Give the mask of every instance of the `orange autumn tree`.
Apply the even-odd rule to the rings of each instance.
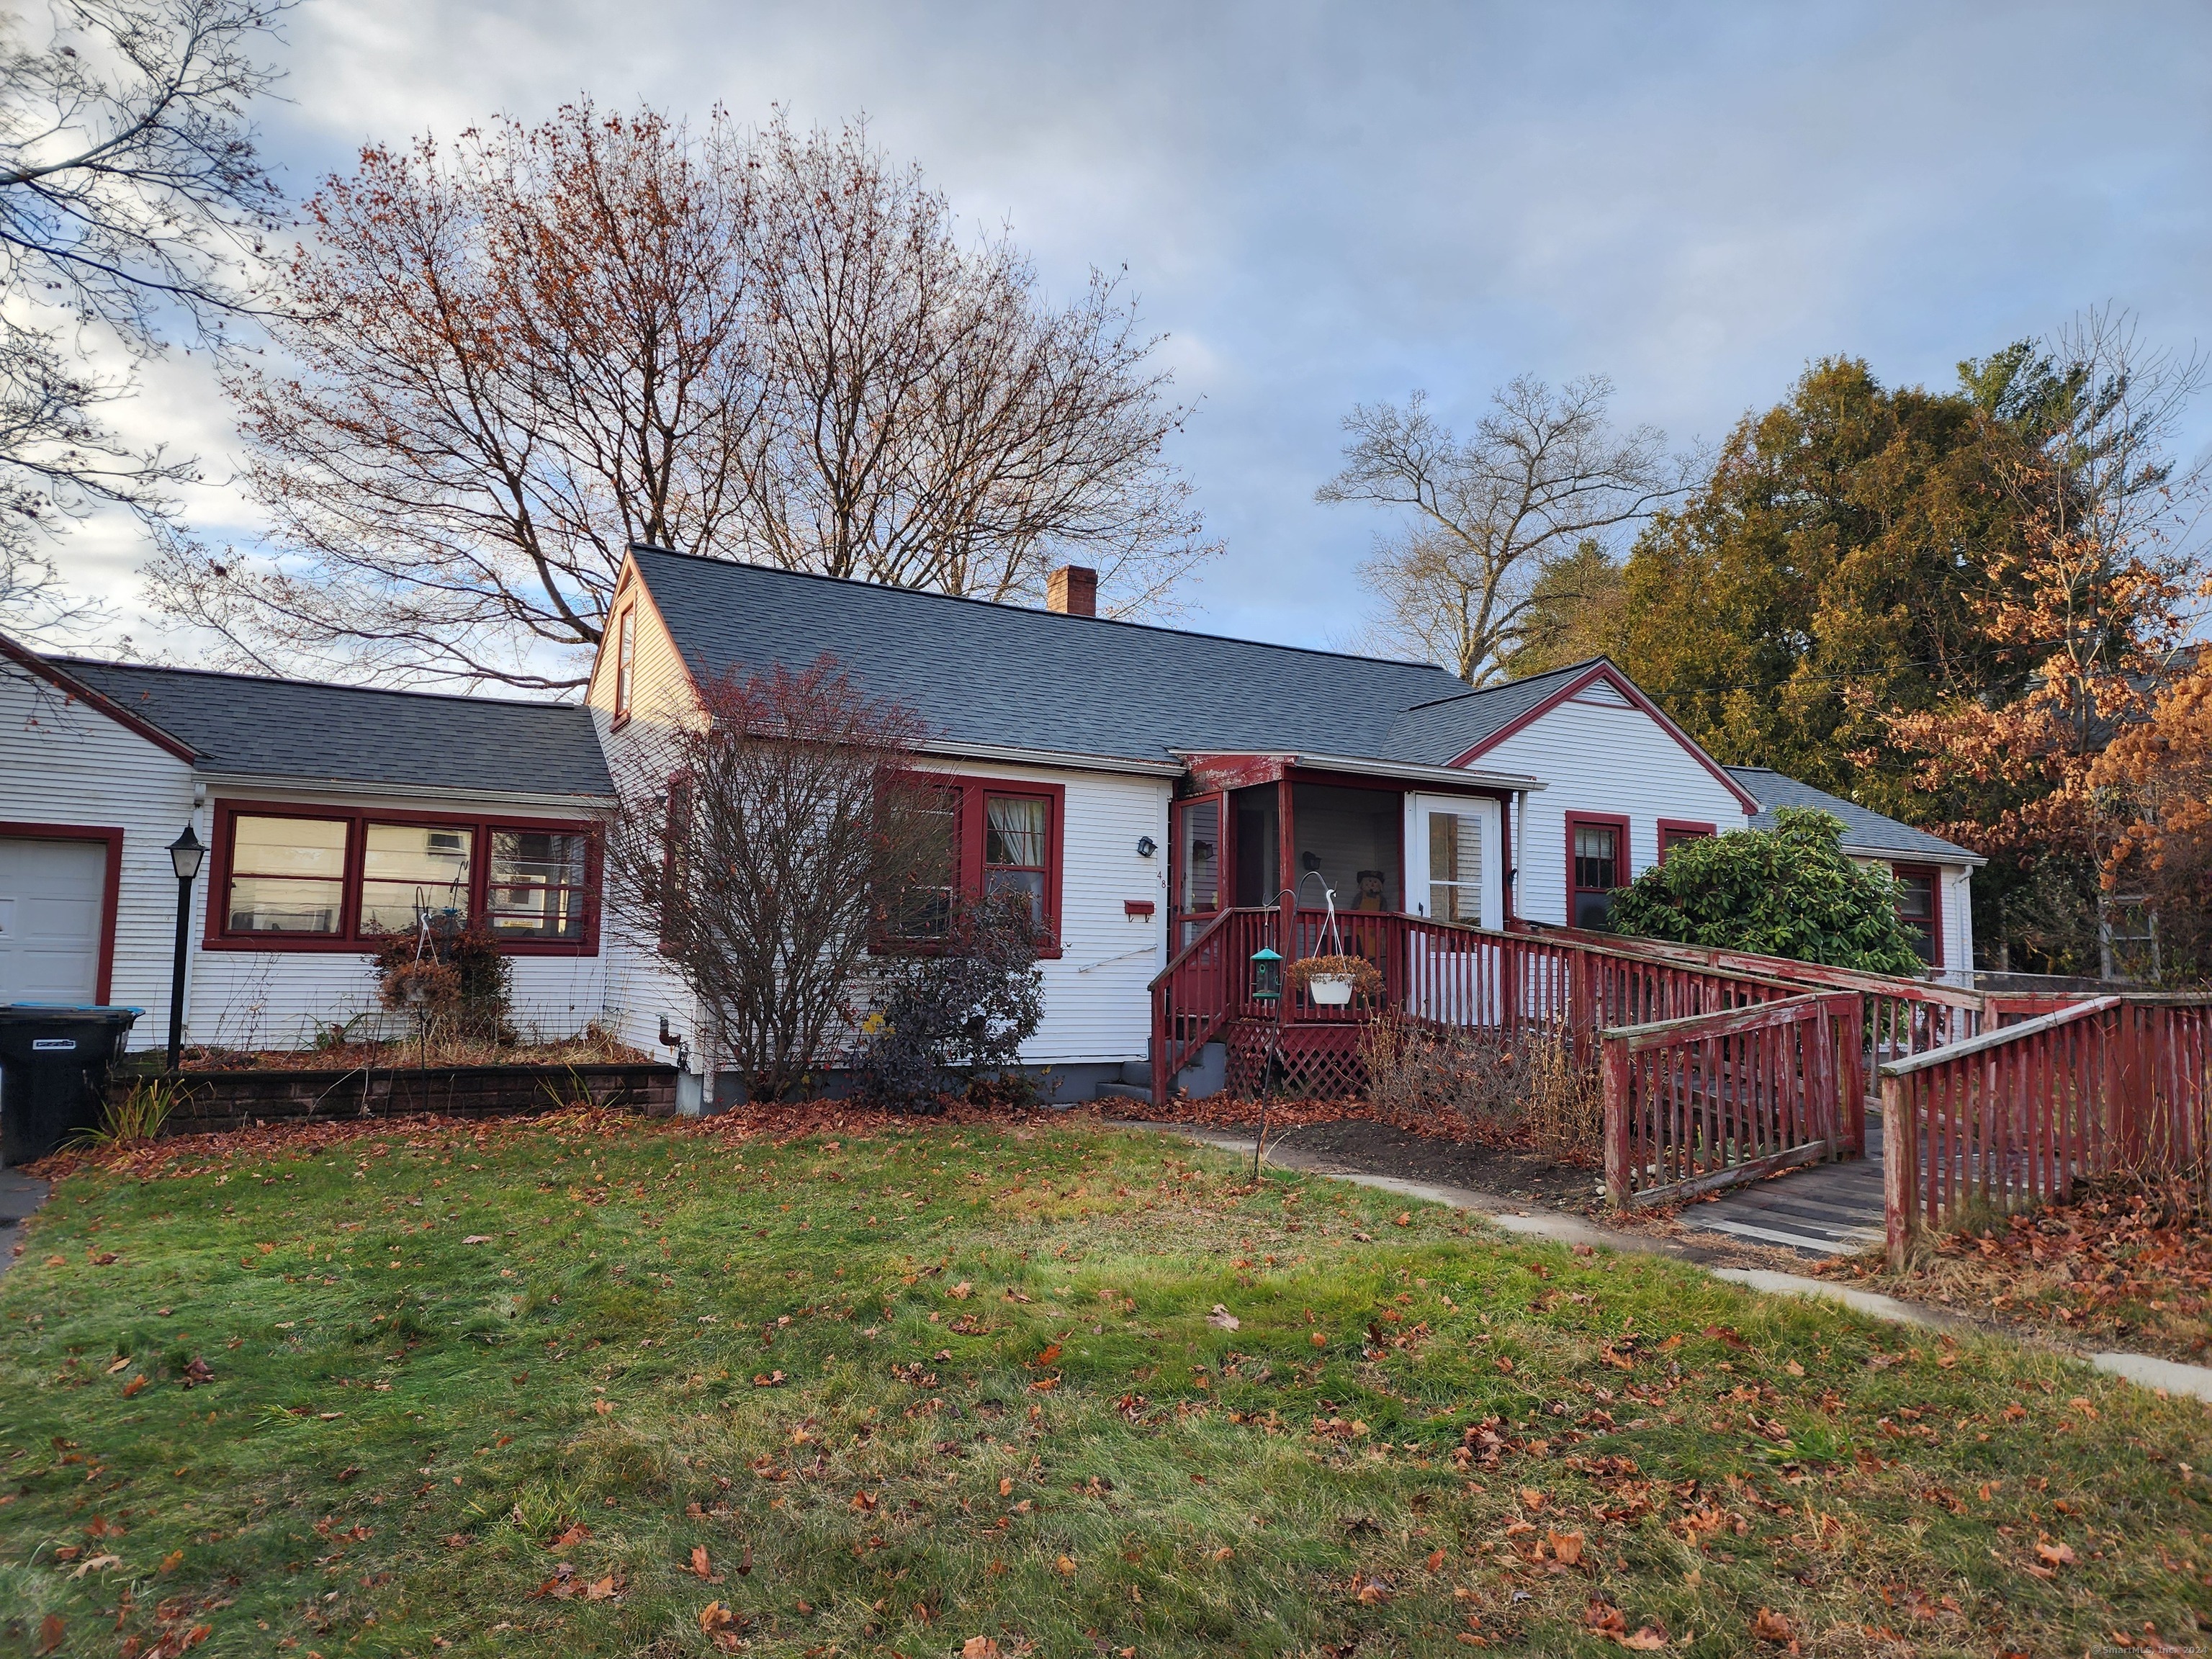
[[[2112,860],[2133,837],[2132,797],[2105,787],[2099,763],[2118,738],[2143,727],[2181,665],[2199,558],[2189,534],[2205,487],[2204,466],[2184,467],[2169,453],[2185,407],[2203,380],[2204,361],[2144,349],[2124,313],[2086,313],[2039,354],[1992,359],[1986,369],[2008,378],[2002,397],[2030,441],[1999,471],[2002,486],[2021,505],[2017,537],[1986,553],[1972,611],[1985,641],[2036,664],[2012,692],[1959,696],[1929,709],[1887,714],[1881,723],[1891,743],[1916,757],[1915,786],[1959,802],[1963,816],[1936,828],[1990,857],[2008,914],[1978,933],[2021,941],[2030,965],[2062,972],[2097,972],[2101,898],[2120,875]]]
[[[2191,670],[2161,690],[2147,720],[2122,730],[2092,768],[2091,783],[2118,815],[2122,826],[2105,854],[2104,884],[2107,892],[2139,895],[2157,921],[2160,977],[2173,981],[2200,981],[2212,975],[2212,659],[2200,652]]]

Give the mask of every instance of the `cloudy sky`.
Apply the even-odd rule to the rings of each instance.
[[[1364,608],[1354,568],[1382,521],[1369,509],[1316,505],[1350,404],[1425,389],[1450,419],[1472,420],[1496,384],[1515,374],[1611,376],[1618,417],[1708,444],[1822,354],[1862,354],[1886,381],[1948,385],[1954,364],[2107,301],[2135,308],[2151,342],[2212,344],[2212,17],[2201,0],[2165,4],[702,4],[669,0],[307,0],[290,24],[284,102],[265,112],[267,148],[298,194],[367,140],[455,131],[497,111],[534,118],[578,94],[700,115],[718,102],[748,120],[781,103],[803,124],[865,117],[890,154],[919,161],[970,222],[1010,225],[1056,294],[1074,291],[1090,267],[1124,267],[1195,415],[1176,451],[1227,553],[1189,597],[1197,626],[1316,645],[1346,639]],[[151,373],[131,425],[206,458],[213,480],[190,504],[206,534],[251,542],[252,509],[226,489],[227,411],[198,363],[179,359]],[[139,651],[190,655],[136,600],[137,544],[125,526],[94,526],[64,555],[73,580],[112,597]],[[2190,441],[2212,444],[2212,408],[2202,408]]]

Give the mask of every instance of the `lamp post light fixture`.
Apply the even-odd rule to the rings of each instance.
[[[173,1074],[179,1069],[185,983],[191,888],[201,868],[206,851],[189,822],[181,834],[168,848],[173,872],[179,880],[167,1060],[167,1070]]]

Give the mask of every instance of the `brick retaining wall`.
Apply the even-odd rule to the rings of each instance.
[[[676,1068],[653,1063],[296,1071],[257,1070],[190,1074],[191,1099],[173,1110],[164,1133],[179,1134],[237,1129],[258,1122],[396,1116],[428,1113],[468,1118],[526,1115],[581,1103],[632,1109],[649,1117],[674,1115]],[[108,1085],[112,1098],[125,1097],[136,1079],[118,1072]]]

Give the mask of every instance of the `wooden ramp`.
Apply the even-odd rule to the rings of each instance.
[[[1863,1158],[1810,1165],[1785,1175],[1731,1189],[1712,1202],[1689,1204],[1678,1217],[1683,1226],[1716,1232],[1746,1243],[1782,1247],[1816,1259],[1844,1255],[1880,1245],[1886,1237],[1881,1127],[1879,1113],[1869,1112],[1866,1155]]]

